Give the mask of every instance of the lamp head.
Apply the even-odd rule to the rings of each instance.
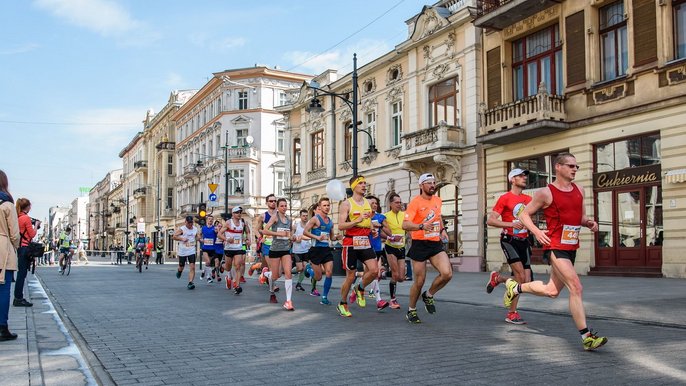
[[[324,112],[324,109],[321,104],[318,98],[316,98],[316,97],[312,99],[310,103],[305,109],[308,113],[320,113]]]

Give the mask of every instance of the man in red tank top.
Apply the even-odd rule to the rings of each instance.
[[[555,158],[554,164],[556,180],[552,183],[536,192],[531,202],[520,215],[519,219],[545,248],[545,256],[551,265],[550,282],[535,281],[520,284],[511,279],[507,279],[504,300],[506,308],[521,293],[530,293],[538,296],[557,297],[563,288],[567,287],[569,291],[569,309],[576,326],[581,335],[582,343],[585,350],[594,350],[607,343],[607,338],[598,336],[587,326],[582,297],[582,285],[574,267],[575,258],[579,243],[580,227],[585,226],[595,233],[598,229],[597,223],[586,216],[583,201],[584,197],[583,188],[573,181],[579,167],[574,156],[569,153],[561,153]],[[547,231],[540,230],[533,222],[531,218],[539,209],[543,209],[547,227]]]

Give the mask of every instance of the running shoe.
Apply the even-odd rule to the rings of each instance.
[[[219,270],[220,274],[225,272],[224,271],[225,262],[223,259],[220,264]]]
[[[242,287],[238,286],[236,286],[234,290],[234,294],[237,295],[241,294],[243,292]]]
[[[273,292],[279,292],[280,288],[278,286],[274,285],[273,290]]]
[[[357,304],[360,307],[366,307],[366,300],[364,296],[364,290],[359,290],[359,286],[355,286],[354,291],[356,296]]]
[[[527,324],[527,322],[523,320],[516,310],[515,312],[508,312],[507,316],[505,320],[508,323],[519,325]]]
[[[283,308],[284,308],[288,311],[294,311],[294,308],[292,304],[292,301],[287,301],[283,304]]]
[[[248,271],[249,276],[252,276],[254,272],[254,271],[259,270],[260,266],[261,268],[261,263],[255,263],[251,265]]]
[[[316,288],[310,292],[310,296],[317,297],[321,296],[320,295],[320,294]]]
[[[273,293],[271,293],[269,301],[271,303],[276,303],[278,302],[275,294]]]
[[[246,283],[246,279],[242,276],[241,275],[239,282],[242,283]]]
[[[181,272],[177,270],[175,276],[176,274],[176,278],[179,279],[181,276]],[[61,273],[61,268],[60,271]]]
[[[226,278],[225,283],[225,285],[227,290],[231,290],[232,288],[232,280],[230,278]]]
[[[264,284],[266,283],[268,279],[266,278],[265,273],[269,271],[268,268],[264,268],[261,273],[258,280],[260,284]]]
[[[395,309],[400,309],[400,306],[396,299],[395,298],[390,300],[390,308]]]
[[[187,286],[188,291],[189,290],[193,290],[195,287],[194,283],[193,282],[189,282]]]
[[[351,304],[356,302],[357,298],[356,294],[355,293],[354,289],[353,289],[350,294],[348,301]]]
[[[217,282],[221,282],[222,281],[221,276],[217,276]]]
[[[375,294],[374,290],[370,290],[367,296],[370,298],[375,298]]]
[[[435,305],[433,297],[429,297],[426,295],[426,291],[425,290],[422,294],[422,299],[425,304],[425,308],[428,313],[433,315],[436,311]]]
[[[322,297],[320,301],[320,304],[325,305],[330,305],[330,302],[327,297],[323,296]]]
[[[488,294],[492,293],[493,289],[499,284],[498,279],[499,273],[493,270],[490,274],[488,284],[487,282],[486,290]]]
[[[203,280],[205,276],[205,272],[204,269],[201,273],[201,278],[203,278]]]
[[[591,351],[596,349],[604,345],[609,340],[605,337],[601,337],[597,336],[595,332],[591,330],[588,336],[583,339],[583,346],[586,351]]]
[[[417,324],[421,323],[421,320],[419,318],[416,310],[410,310],[412,311],[408,311],[406,317],[408,321],[409,322],[413,324]]]
[[[213,283],[215,281],[210,277],[208,277],[207,282],[208,285]]]
[[[340,315],[344,317],[351,317],[352,315],[348,308],[348,305],[346,304],[341,304],[339,303],[338,307],[337,305],[337,310]]]
[[[508,278],[505,284],[506,288],[503,300],[505,307],[509,307],[512,303],[512,301],[519,295],[514,292],[518,284],[515,280],[511,279]]]
[[[305,289],[302,287],[301,283],[296,283],[295,290],[298,291],[303,291],[304,293]]]
[[[380,311],[381,311],[386,308],[389,307],[389,303],[386,301],[382,299],[382,300],[377,301],[376,306],[377,304],[377,310]]]

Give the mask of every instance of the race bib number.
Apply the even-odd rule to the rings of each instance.
[[[424,230],[424,237],[427,238],[431,238],[438,237],[440,233],[440,223],[438,222],[434,222],[429,226],[425,226],[423,230]]]
[[[277,228],[277,232],[286,232],[288,235],[290,232],[290,229],[288,228]],[[283,240],[288,240],[289,238],[289,236],[287,235],[288,236],[278,236],[275,238]]]
[[[400,247],[404,246],[403,239],[403,235],[399,234],[393,234],[388,238],[389,244],[393,246]]]
[[[329,236],[331,236],[327,233],[321,233],[321,237],[322,237],[320,241],[325,242],[329,241]]]
[[[206,246],[213,246],[214,244],[214,239],[210,238],[203,238],[203,244]]]
[[[353,239],[353,249],[366,249],[370,248],[370,241],[368,236],[354,236]]]
[[[579,226],[564,225],[563,227],[561,239],[561,244],[570,245],[577,245],[579,242],[579,233],[581,228],[580,224]]]
[[[227,243],[230,244],[241,244],[242,238],[242,236],[240,235],[232,235],[227,238]]]
[[[185,241],[184,244],[185,247],[194,247],[194,245],[195,243],[191,241]]]

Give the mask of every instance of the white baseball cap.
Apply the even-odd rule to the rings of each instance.
[[[242,208],[239,206],[237,206],[232,209],[232,213],[236,213],[237,212],[242,211]]]
[[[529,170],[525,170],[520,168],[515,168],[510,171],[508,175],[508,181],[511,181],[515,176],[524,175],[529,175]]]
[[[420,185],[430,180],[434,180],[435,182],[435,178],[433,174],[429,173],[424,173],[419,177],[419,181],[418,179]]]

